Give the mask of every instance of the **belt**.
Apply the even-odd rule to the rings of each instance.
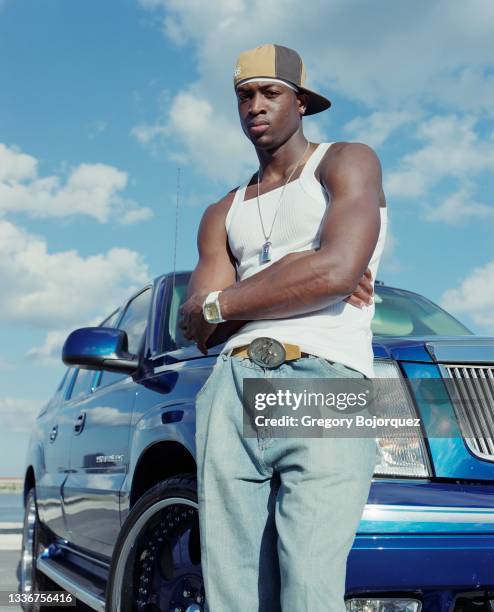
[[[297,359],[303,357],[307,357],[311,354],[301,351],[299,346],[294,344],[284,343],[280,343],[285,350],[286,355],[284,361],[289,361]],[[232,349],[231,356],[243,357],[250,358],[249,354],[248,349],[250,345],[246,344]]]

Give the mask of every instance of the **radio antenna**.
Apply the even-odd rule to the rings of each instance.
[[[172,291],[172,300],[175,286],[176,262],[176,256],[178,236],[178,219],[180,196],[180,167],[178,167],[177,170],[176,196],[175,228],[174,245],[173,258],[173,268]]]

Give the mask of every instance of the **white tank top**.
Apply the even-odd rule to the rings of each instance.
[[[320,143],[306,163],[299,178],[287,184],[271,235],[271,262],[260,264],[259,255],[264,239],[255,197],[244,201],[247,184],[237,190],[225,220],[230,248],[238,263],[237,278],[241,281],[270,265],[288,253],[315,249],[319,244],[321,226],[329,202],[327,192],[316,178],[314,172],[331,143]],[[344,300],[316,311],[283,319],[269,319],[252,321],[246,324],[226,342],[222,352],[249,343],[256,337],[269,336],[283,342],[299,345],[302,351],[341,363],[361,372],[370,378],[374,378],[371,324],[375,307],[374,303],[359,309]],[[281,186],[260,196],[259,202],[265,230],[269,233],[281,192]],[[387,225],[387,207],[380,207],[381,225],[378,240],[369,264],[373,279],[375,279],[384,245]]]

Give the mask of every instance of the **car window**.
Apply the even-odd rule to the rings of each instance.
[[[113,313],[100,324],[101,327],[115,327],[115,325],[118,319],[119,313],[120,315],[120,310],[117,310]]]
[[[74,400],[80,399],[93,391],[93,383],[94,379],[97,374],[94,370],[78,369],[74,383],[73,383],[70,395],[67,399]]]
[[[189,276],[181,276],[175,278],[175,282],[170,300],[170,304],[168,313],[167,338],[165,337],[164,346],[168,345],[164,350],[173,350],[195,345],[195,341],[186,339],[183,335],[182,330],[178,327],[179,317],[179,308],[187,300],[187,289]]]
[[[73,367],[69,367],[67,374],[67,377],[65,381],[61,395],[62,401],[67,401],[70,397],[75,379],[77,375],[77,368]]]
[[[70,371],[70,368],[67,368],[56,391],[56,394],[59,394],[64,386],[67,380],[69,371]]]
[[[123,316],[118,325],[118,329],[126,331],[128,338],[128,347],[129,353],[137,355],[146,330],[152,292],[151,288],[147,288],[133,299],[128,305]],[[104,386],[125,378],[127,374],[104,371],[101,375],[99,386]]]
[[[151,293],[151,289],[148,288],[137,296],[129,303],[123,316],[117,328],[126,331],[128,339],[128,349],[131,354],[137,354],[139,350],[139,346],[144,334],[146,328],[150,305]]]
[[[69,366],[65,371],[61,380],[53,396],[46,405],[43,409],[42,412],[46,409],[48,409],[53,406],[57,406],[65,400],[65,396],[68,388],[70,384],[74,373],[74,368]]]
[[[446,311],[427,299],[412,292],[386,287],[375,286],[375,312],[372,322],[372,330],[374,335],[399,337],[431,335],[471,335],[472,332]]]

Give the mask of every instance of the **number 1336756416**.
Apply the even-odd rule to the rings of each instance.
[[[51,606],[74,607],[76,606],[76,598],[70,593],[63,591],[22,592],[8,591],[0,591],[0,606],[18,605],[24,603],[29,603],[48,604]]]

